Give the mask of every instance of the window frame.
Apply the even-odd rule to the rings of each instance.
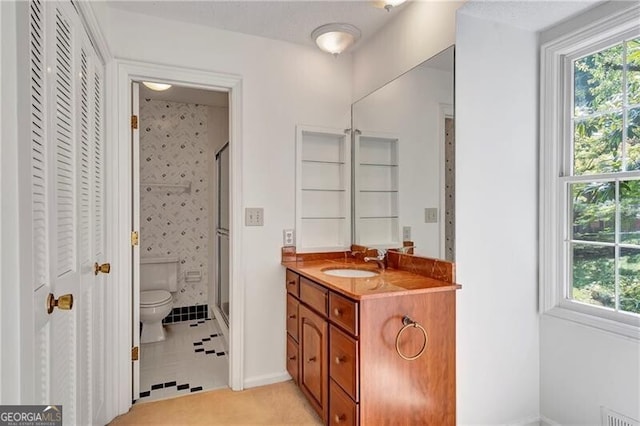
[[[571,282],[571,261],[568,241],[571,230],[569,221],[571,217],[569,189],[571,183],[586,178],[585,182],[634,178],[640,177],[640,171],[626,172],[624,176],[618,174],[585,176],[572,180],[573,146],[573,130],[572,126],[573,108],[573,60],[598,51],[615,44],[624,37],[628,38],[640,36],[640,4],[629,8],[552,40],[541,46],[540,93],[540,145],[539,198],[540,202],[539,219],[540,239],[539,252],[540,306],[542,313],[569,320],[634,339],[640,341],[640,315],[611,310],[572,300],[567,297]]]

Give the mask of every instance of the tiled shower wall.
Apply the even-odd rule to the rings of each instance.
[[[207,134],[207,106],[145,99],[140,102],[140,198],[141,224],[140,235],[141,257],[179,257],[179,274],[178,291],[174,298],[174,308],[206,304],[209,280],[208,249],[209,239],[210,189],[208,169],[212,160],[210,143]],[[186,282],[184,274],[189,271],[200,271],[202,280],[195,282]],[[169,185],[190,185],[189,190]],[[152,186],[148,184],[165,184],[168,186]]]

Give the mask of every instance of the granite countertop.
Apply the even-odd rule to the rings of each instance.
[[[343,258],[337,259],[283,261],[282,265],[304,277],[322,284],[328,288],[355,300],[380,297],[387,297],[391,295],[399,295],[446,291],[453,291],[459,289],[460,285],[431,278],[411,272],[403,270],[388,268],[384,270],[379,269],[375,263],[366,263],[360,260]],[[339,277],[327,275],[322,270],[341,268],[368,270],[380,273],[373,277],[361,278]]]

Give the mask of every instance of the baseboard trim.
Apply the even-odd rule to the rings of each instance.
[[[244,389],[249,388],[267,385],[286,381],[291,380],[291,376],[285,371],[280,373],[264,375],[255,377],[248,378],[244,380]]]

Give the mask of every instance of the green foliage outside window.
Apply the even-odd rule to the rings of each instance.
[[[611,308],[615,307],[615,272],[617,256],[619,282],[619,309],[640,314],[640,180],[609,180],[589,183],[575,183],[571,185],[572,215],[572,240],[589,242],[593,244],[574,243],[572,250],[573,268],[572,298],[583,302]],[[574,140],[573,175],[593,175],[640,170],[640,37],[574,61]],[[613,246],[598,245],[598,243],[617,243],[638,247],[619,247],[617,254]],[[618,238],[616,242],[616,209],[618,205],[620,212]]]

